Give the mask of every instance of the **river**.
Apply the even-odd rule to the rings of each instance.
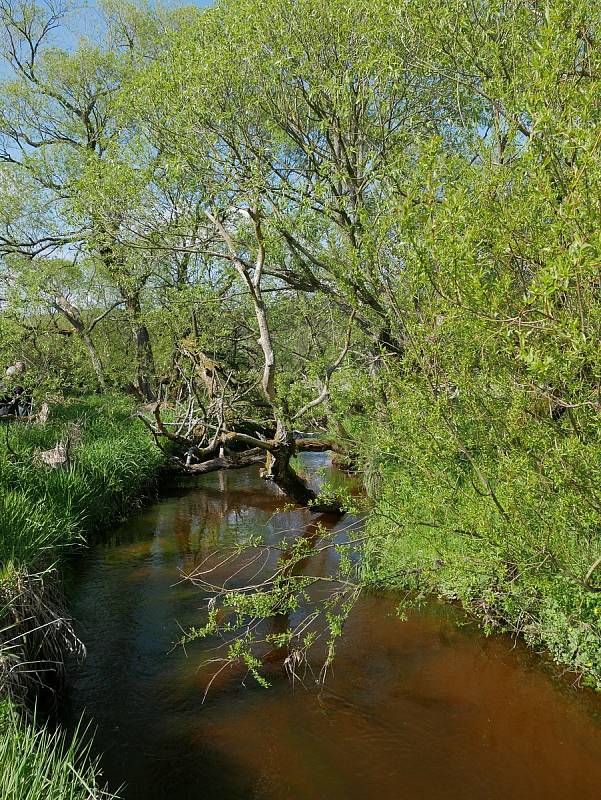
[[[141,511],[80,558],[75,565],[70,606],[89,654],[83,666],[71,666],[61,714],[63,723],[72,731],[82,715],[96,726],[94,749],[101,754],[104,775],[113,791],[122,786],[123,800],[401,800],[597,800],[601,795],[601,702],[594,693],[575,689],[534,653],[504,636],[486,638],[453,607],[433,601],[403,621],[395,614],[398,598],[363,596],[354,608],[325,686],[291,684],[279,662],[269,666],[270,689],[261,688],[237,670],[224,671],[205,697],[215,642],[201,640],[184,649],[174,645],[184,628],[203,623],[201,592],[181,577],[213,552],[261,533],[267,543],[277,543],[310,525],[310,512],[286,509],[275,488],[260,479],[256,468],[179,482],[160,502]],[[308,471],[328,465],[324,456],[315,454],[305,458]],[[350,519],[328,522],[344,537]]]

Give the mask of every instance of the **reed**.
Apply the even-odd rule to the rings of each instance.
[[[10,703],[6,702],[0,708],[0,797],[4,800],[74,800],[108,800],[116,796],[98,788],[98,762],[90,755],[90,738],[85,731],[77,731],[71,739],[60,731],[52,731],[42,724],[38,724],[35,715],[31,725],[23,725],[19,712]]]

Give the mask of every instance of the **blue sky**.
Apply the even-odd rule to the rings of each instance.
[[[99,18],[94,12],[99,5],[98,0],[77,0],[74,4],[78,10],[71,13],[65,21],[65,25],[55,31],[52,41],[56,46],[69,48],[74,45],[81,34],[87,35],[93,39],[95,38],[95,27],[99,36],[102,28]],[[153,0],[149,0],[149,5],[159,5],[165,8],[172,8],[189,6],[206,7],[212,4],[213,0],[161,0],[157,3]],[[0,67],[0,76],[3,71]],[[141,4],[145,1],[140,0]]]
[[[94,40],[97,34],[99,39],[102,34],[102,24],[98,15],[94,13],[98,6],[98,0],[77,0],[72,4],[79,9],[71,13],[65,20],[63,25],[53,33],[51,41],[53,45],[69,49],[75,45],[82,34]],[[160,5],[165,8],[183,7],[187,6],[206,7],[212,4],[214,0],[161,0],[157,3],[153,0],[149,0],[150,5]],[[0,80],[10,77],[11,73],[4,60],[0,57]],[[143,4],[144,0],[139,0]]]

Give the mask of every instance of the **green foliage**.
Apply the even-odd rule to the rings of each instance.
[[[53,732],[44,726],[37,724],[35,718],[31,723],[23,724],[16,710],[6,701],[0,708],[0,796],[5,800],[109,800],[112,796],[98,788],[99,769],[97,762],[90,758],[89,745],[82,743],[86,737],[86,732],[77,732],[71,741],[62,732]]]
[[[133,113],[168,152],[168,168],[202,189],[200,200],[214,209],[262,204],[271,276],[356,312],[364,338],[358,341],[352,367],[333,387],[329,414],[334,435],[346,432],[354,440],[376,502],[365,566],[366,578],[458,597],[490,625],[502,625],[548,645],[556,657],[599,676],[592,654],[597,643],[590,605],[596,606],[595,573],[587,574],[599,555],[600,472],[599,409],[601,323],[598,213],[599,157],[599,10],[583,0],[558,0],[541,7],[520,2],[419,2],[354,4],[249,0],[221,4],[172,36],[166,57],[141,73],[132,96]],[[291,369],[278,377],[288,407],[300,407],[308,390]],[[240,236],[252,258],[252,245]]]
[[[0,358],[25,357],[35,386],[81,392],[101,384],[86,331],[100,358],[108,388],[161,381],[170,400],[185,397],[201,361],[181,362],[183,348],[213,368],[239,404],[222,402],[222,417],[277,418],[289,428],[329,424],[331,434],[354,449],[374,502],[365,565],[365,580],[454,596],[491,625],[518,631],[599,682],[596,562],[600,555],[601,241],[599,228],[601,15],[588,0],[476,0],[401,1],[223,0],[204,12],[145,13],[129,4],[106,3],[107,39],[64,52],[42,41],[34,65],[7,56],[14,76],[1,87],[0,132],[4,156],[0,180],[2,278],[8,289],[0,319]],[[39,472],[3,456],[0,530],[6,559],[29,562],[33,553],[56,551],[62,512],[73,524],[62,532],[67,543],[101,520],[88,501],[90,491],[120,509],[144,478],[119,430],[91,421],[75,469],[40,479]],[[67,289],[82,305],[83,330],[58,331],[52,304]],[[267,406],[260,390],[263,354],[257,339],[257,308],[270,332],[274,388]],[[273,612],[278,595],[229,599],[237,619]],[[10,446],[26,463],[40,435],[29,430]],[[353,323],[343,366],[330,375],[350,317]],[[10,536],[23,527],[26,504],[31,506],[30,544]],[[329,380],[323,403],[299,414]],[[17,25],[3,14],[2,23],[19,38]],[[207,405],[206,376],[197,407]],[[135,449],[151,447],[141,430]],[[94,318],[111,311],[96,328]]]
[[[480,617],[487,630],[501,629],[522,634],[532,644],[546,647],[558,662],[570,664],[600,686],[601,603],[595,572],[588,574],[600,551],[598,493],[601,447],[595,435],[586,444],[565,420],[523,418],[524,398],[514,398],[514,404],[497,403],[495,422],[504,427],[502,436],[491,418],[492,400],[484,409],[475,403],[460,409],[467,398],[433,403],[429,392],[418,392],[412,383],[402,391],[397,383],[394,399],[389,398],[389,415],[375,424],[356,420],[354,430],[362,450],[375,505],[368,524],[370,536],[363,566],[365,580],[371,585],[406,588],[459,600],[466,609]]]

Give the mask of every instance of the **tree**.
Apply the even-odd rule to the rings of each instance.
[[[94,287],[91,281],[84,281],[85,271],[72,261],[58,258],[43,258],[25,259],[14,256],[8,262],[8,271],[4,278],[14,303],[31,310],[40,304],[45,305],[48,309],[57,311],[68,323],[87,351],[96,379],[99,391],[105,391],[106,385],[103,364],[92,337],[95,328],[103,320],[120,304],[117,300],[88,321],[87,316],[77,305],[73,293],[78,292],[88,305],[91,301]]]
[[[109,183],[119,163],[118,153],[128,136],[121,126],[115,96],[142,52],[151,53],[158,37],[158,20],[137,11],[134,5],[105,4],[106,40],[98,45],[83,39],[74,51],[53,47],[53,34],[67,19],[71,8],[68,2],[25,2],[9,0],[0,6],[0,22],[4,31],[4,56],[14,78],[3,83],[0,104],[0,158],[4,163],[5,183],[10,189],[21,186],[27,191],[25,204],[43,210],[41,217],[23,231],[15,222],[15,210],[8,207],[0,245],[4,254],[16,253],[33,259],[76,247],[94,255],[123,301],[130,324],[136,362],[136,388],[146,400],[154,399],[155,366],[151,340],[144,318],[142,295],[150,275],[148,267],[123,249],[118,240],[123,219],[124,181],[112,185],[121,187],[112,209],[98,208],[100,198],[93,190],[98,181]],[[142,191],[138,179],[132,187]],[[24,213],[31,220],[31,210]]]

